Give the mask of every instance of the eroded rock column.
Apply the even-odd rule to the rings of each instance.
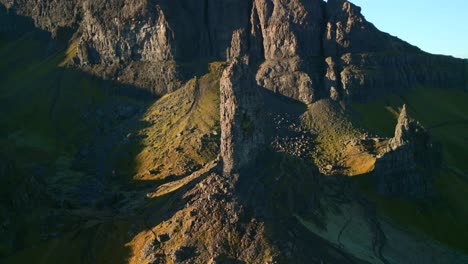
[[[433,178],[426,172],[440,166],[440,151],[437,146],[431,142],[428,132],[416,121],[410,118],[407,113],[406,106],[403,106],[395,131],[395,136],[389,140],[386,152],[377,159],[374,172],[374,178],[378,192],[383,195],[390,196],[417,198],[429,196],[433,193]]]
[[[225,70],[220,81],[221,97],[220,107],[221,121],[221,156],[223,163],[223,173],[226,175],[239,172],[239,170],[255,160],[264,142],[264,138],[262,130],[262,101],[260,88],[256,84],[252,68],[256,68],[248,55],[249,47],[248,35],[242,30],[234,32],[231,48],[229,52],[229,65]]]

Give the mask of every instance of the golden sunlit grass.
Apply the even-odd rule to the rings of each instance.
[[[182,88],[161,98],[151,106],[144,115],[143,121],[150,125],[138,133],[144,137],[141,149],[136,149],[136,165],[120,163],[120,170],[135,175],[135,179],[142,180],[163,179],[171,175],[184,175],[188,171],[200,168],[216,158],[219,144],[219,80],[224,63],[210,63],[210,72],[200,78],[192,79]]]
[[[78,46],[79,42],[78,40],[74,40],[76,41],[71,42],[65,53],[65,57],[62,62],[58,65],[59,67],[63,67],[67,65],[76,55],[78,51]]]
[[[375,157],[365,152],[360,152],[362,153],[346,154],[349,155],[345,159],[344,165],[347,170],[346,174],[350,176],[356,176],[366,174],[374,170],[376,159]]]
[[[388,143],[388,140],[377,140],[369,140],[368,145],[364,146],[359,144],[355,145],[348,143],[345,148],[344,155],[342,163],[345,169],[345,174],[349,176],[356,176],[366,174],[372,172],[374,169],[376,161],[376,156],[384,151]]]

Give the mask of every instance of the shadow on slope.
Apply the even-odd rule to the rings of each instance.
[[[33,260],[40,263],[62,263],[64,258],[71,263],[124,263],[131,255],[131,250],[125,245],[143,230],[148,230],[157,223],[167,218],[165,210],[178,211],[175,201],[182,200],[179,192],[152,199],[145,198],[160,185],[180,177],[184,177],[215,158],[219,144],[219,76],[224,64],[215,62],[208,67],[209,72],[188,82],[181,90],[157,100],[140,88],[109,81],[104,81],[78,70],[62,67],[70,54],[66,47],[73,44],[59,38],[51,41],[49,33],[35,29],[31,21],[11,14],[8,21],[24,25],[15,27],[15,31],[0,35],[0,74],[1,78],[0,99],[0,133],[2,137],[0,152],[2,159],[0,166],[1,176],[0,203],[1,221],[0,258],[7,263],[23,263]],[[146,214],[160,212],[152,226],[148,226]],[[181,164],[189,164],[178,171],[158,167],[164,165],[174,168]]]
[[[436,181],[436,195],[431,199],[412,201],[401,199],[383,197],[374,192],[367,175],[356,177],[356,180],[368,194],[372,201],[376,203],[380,212],[389,217],[401,226],[405,226],[464,252],[468,253],[468,230],[466,224],[468,217],[468,209],[464,200],[467,195],[468,185],[466,155],[468,148],[466,138],[468,127],[466,102],[468,98],[466,91],[462,90],[445,90],[427,87],[419,87],[402,94],[394,94],[366,104],[357,104],[353,105],[357,115],[359,125],[379,135],[389,137],[393,136],[394,128],[400,107],[405,103],[408,107],[409,115],[419,121],[429,132],[434,140],[442,145],[443,165],[441,169],[436,171],[425,171],[424,173],[432,175]]]

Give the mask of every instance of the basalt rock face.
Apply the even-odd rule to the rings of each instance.
[[[37,26],[55,34],[62,28],[67,27],[76,31],[73,41],[76,49],[72,64],[96,75],[136,86],[150,91],[157,96],[176,90],[182,85],[182,80],[194,76],[184,76],[179,66],[181,62],[185,64],[208,58],[220,60],[226,59],[226,50],[230,44],[232,33],[235,29],[246,27],[249,21],[250,1],[206,1],[198,2],[188,1],[144,0],[132,1],[124,0],[90,1],[86,0],[76,1],[59,0],[53,1],[43,1],[1,0],[5,6],[19,14],[31,17]]]
[[[74,63],[83,68],[100,75],[115,78],[122,82],[148,89],[154,94],[159,95],[173,91],[179,87],[176,65],[172,62],[174,58],[173,51],[174,34],[167,21],[165,14],[159,5],[150,5],[150,1],[114,1],[112,2],[84,2],[82,9],[82,22],[79,30],[80,34],[77,53]]]
[[[429,169],[433,169],[440,166],[440,150],[431,141],[427,131],[416,121],[409,118],[405,106],[403,106],[395,131],[395,135],[388,143],[386,152],[377,158],[374,171],[374,179],[378,192],[383,195],[416,198],[420,198],[429,196],[433,194],[433,177],[424,173],[418,168]]]
[[[323,52],[326,57],[334,57],[349,53],[368,53],[393,51],[408,52],[420,52],[418,48],[380,31],[372,24],[367,21],[361,13],[361,8],[345,0],[332,0],[327,2],[323,39]]]
[[[310,103],[317,99],[317,93],[320,89],[322,69],[321,64],[315,65],[322,52],[321,41],[323,17],[322,7],[323,3],[319,0],[309,1],[274,1],[256,0],[254,6],[254,15],[258,16],[258,22],[260,26],[263,40],[264,57],[265,61],[261,66],[256,76],[257,82],[263,87],[286,96],[306,103]]]
[[[138,0],[77,1],[63,0],[46,1],[0,0],[4,5],[20,14],[32,17],[36,25],[55,34],[62,28],[74,28],[77,48],[73,64],[97,75],[146,89],[157,95],[161,95],[179,88],[186,77],[180,65],[209,58],[213,60],[226,60],[233,31],[243,28],[251,29],[260,45],[250,55],[260,58],[261,66],[253,69],[257,85],[307,104],[325,96],[337,100],[363,101],[393,91],[399,91],[418,85],[451,87],[466,89],[468,85],[466,61],[449,57],[430,55],[407,43],[380,31],[364,18],[359,7],[346,0],[333,0],[326,2],[319,0],[250,0],[238,1],[230,0],[218,1],[214,0],[198,1]]]
[[[467,89],[466,75],[463,71],[467,61],[446,56],[438,56],[425,53],[418,48],[388,34],[381,32],[365,19],[360,12],[360,8],[345,0],[333,0],[328,2],[326,10],[327,20],[323,37],[323,54],[326,58],[326,72],[324,84],[324,88],[333,99],[342,98],[355,101],[366,101],[379,95],[394,91],[401,91],[419,85],[463,89]]]
[[[160,4],[167,16],[170,25],[174,32],[175,36],[174,50],[176,59],[183,61],[187,61],[210,57],[223,60],[226,59],[226,51],[229,47],[231,43],[231,38],[234,31],[239,29],[248,27],[252,5],[251,1],[243,1],[229,0],[219,1],[215,0],[193,1],[186,0],[178,1],[163,0],[161,1],[152,1]]]
[[[328,67],[325,82],[326,90],[330,91],[330,97],[337,93],[345,99],[352,101],[367,101],[380,95],[387,94],[391,92],[401,92],[416,86],[421,85],[431,87],[440,87],[456,89],[467,89],[466,77],[467,73],[463,71],[467,61],[446,56],[438,56],[421,53],[397,53],[391,54],[369,53],[348,53],[338,57],[328,57],[326,60]]]
[[[76,25],[80,13],[82,0],[53,0],[49,1],[45,0],[2,0],[0,3],[4,4],[8,9],[12,9],[20,15],[31,17],[34,21],[37,27],[51,32],[55,35],[60,28],[71,27]]]

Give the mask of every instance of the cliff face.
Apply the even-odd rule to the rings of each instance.
[[[150,9],[130,1],[122,6],[116,6],[115,9],[122,8],[114,13],[119,15],[110,21],[108,18],[113,16],[105,14],[110,11],[108,7],[102,4],[90,3],[83,4],[83,23],[80,41],[78,58],[80,59],[80,64],[101,64],[111,65],[120,61],[129,61],[134,60],[154,62],[161,61],[169,61],[173,59],[172,44],[174,35],[161,8],[158,5]],[[99,16],[95,14],[104,14],[104,16]]]
[[[52,32],[54,36],[60,28],[67,27],[71,27],[75,26],[79,19],[79,14],[81,11],[82,0],[54,0],[50,1],[38,0],[2,0],[1,2],[7,9],[11,9],[18,14],[30,17],[33,19],[37,27]]]
[[[179,88],[183,77],[178,66],[183,62],[207,58],[225,60],[233,31],[243,28],[252,28],[261,44],[254,54],[261,58],[261,64],[254,74],[258,85],[269,90],[306,103],[325,97],[363,101],[384,93],[420,85],[466,88],[466,61],[449,57],[429,55],[399,39],[381,32],[365,19],[360,12],[360,8],[345,0],[334,0],[326,2],[319,0],[306,1],[294,0],[196,1],[140,0],[136,1],[120,0],[97,1],[81,0],[77,1],[59,0],[50,1],[0,0],[4,5],[20,14],[32,17],[36,25],[55,34],[62,28],[71,28],[76,31],[75,38],[78,43],[74,61],[75,65],[100,76],[116,79],[149,90],[158,96]]]
[[[308,60],[315,61],[315,57],[321,56],[321,41],[323,17],[322,13],[322,1],[318,0],[310,1],[274,1],[256,0],[254,4],[254,15],[258,16],[263,40],[264,58],[265,62],[261,66],[256,77],[259,84],[265,88],[289,97],[308,103],[313,102],[317,97],[316,93],[320,88],[321,83],[320,81],[321,65],[315,68],[306,61]]]
[[[446,56],[438,56],[425,53],[418,48],[386,33],[381,32],[372,24],[366,21],[362,15],[360,7],[344,0],[333,0],[328,2],[326,9],[326,18],[325,31],[323,35],[323,54],[326,58],[327,67],[324,85],[325,91],[330,93],[331,97],[337,99],[340,95],[344,98],[356,101],[365,101],[379,95],[394,91],[401,91],[419,85],[452,88],[467,88],[466,75],[462,70],[467,61]]]

